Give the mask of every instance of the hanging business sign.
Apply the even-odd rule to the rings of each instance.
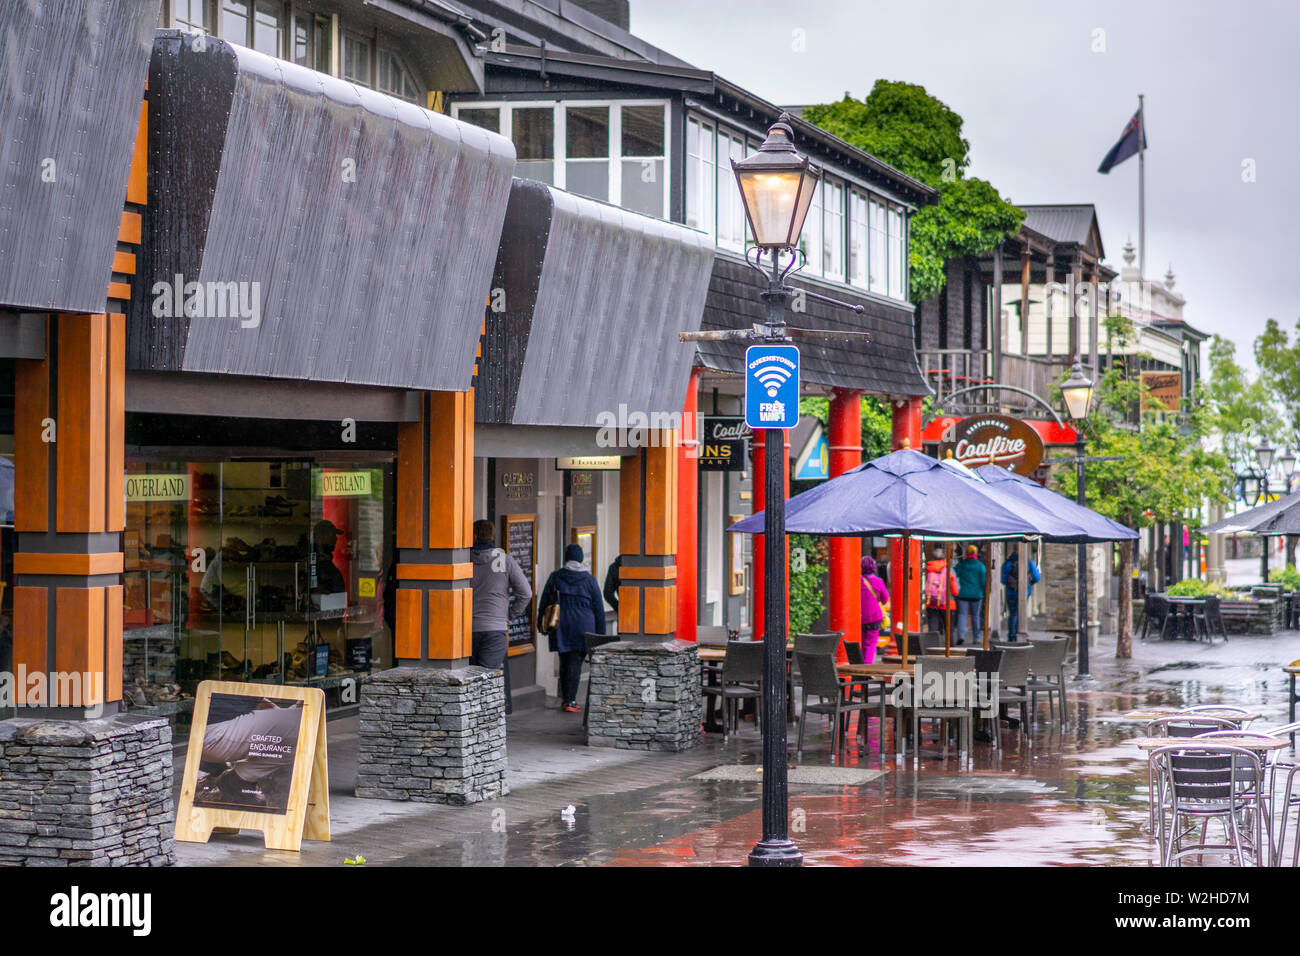
[[[752,429],[791,429],[799,422],[800,355],[797,346],[768,344],[749,346],[746,351],[745,376],[745,422]]]
[[[746,441],[751,437],[752,431],[741,416],[711,416],[700,419],[699,430],[698,463],[701,470],[712,471],[742,471],[746,468],[745,451]]]
[[[186,474],[153,474],[125,473],[125,497],[127,502],[154,502],[185,501],[189,500],[191,491],[190,476]]]
[[[1143,371],[1140,376],[1144,392],[1141,403],[1142,412],[1161,410],[1169,412],[1178,412],[1182,396],[1182,378],[1180,372],[1154,371]],[[1160,409],[1152,400],[1159,401]]]
[[[588,471],[609,470],[618,471],[621,466],[621,458],[616,455],[611,456],[592,456],[564,457],[556,459],[556,470],[563,471],[567,470]]]
[[[957,461],[971,468],[993,464],[1021,475],[1030,475],[1040,466],[1044,455],[1044,445],[1037,431],[1022,420],[1003,415],[989,414],[971,416],[956,422],[940,444],[940,457],[946,457],[949,450]]]

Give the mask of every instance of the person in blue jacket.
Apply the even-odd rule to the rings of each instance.
[[[580,545],[570,543],[564,551],[564,566],[550,575],[542,592],[538,612],[539,621],[545,619],[548,607],[559,603],[559,625],[548,635],[550,651],[560,654],[559,683],[559,697],[564,710],[573,713],[581,712],[577,700],[582,663],[586,653],[586,633],[606,634],[604,604],[600,588],[594,576],[581,565],[585,554]]]
[[[1008,641],[1016,641],[1019,630],[1018,563],[1018,549],[1012,551],[1009,557],[1004,561],[1001,571],[1001,581],[1005,590],[1008,619]],[[1028,564],[1027,597],[1031,595],[1034,584],[1041,580],[1041,572],[1031,557]]]

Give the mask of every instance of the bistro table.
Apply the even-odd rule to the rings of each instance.
[[[1288,746],[1288,742],[1282,738],[1248,735],[1234,736],[1227,734],[1210,738],[1192,737],[1141,737],[1130,739],[1139,749],[1150,752],[1166,747],[1183,747],[1187,749],[1195,749],[1199,740],[1202,746],[1225,746],[1238,747],[1264,753],[1282,749]]]
[[[1194,617],[1197,609],[1204,609],[1208,603],[1205,597],[1179,596],[1165,596],[1170,605],[1171,611],[1175,615],[1176,639],[1198,640],[1195,630],[1195,622]],[[1213,639],[1211,634],[1211,644]]]
[[[1186,717],[1190,719],[1201,717],[1239,721],[1245,723],[1260,719],[1260,714],[1239,708],[1225,708],[1223,710],[1207,709],[1192,711],[1174,708],[1139,709],[1128,712],[1121,716],[1126,719],[1148,721],[1171,717]]]

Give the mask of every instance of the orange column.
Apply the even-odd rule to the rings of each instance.
[[[861,635],[861,539],[854,537],[831,537],[829,541],[830,567],[829,625],[831,630],[843,632],[845,640],[858,641]],[[829,473],[832,478],[845,473],[862,463],[861,435],[861,392],[835,389],[829,403]],[[838,653],[841,660],[848,661],[841,643]]]
[[[472,540],[474,391],[461,392],[433,392],[422,395],[419,421],[399,425],[398,436],[396,545],[398,550],[396,609],[395,658],[400,662],[467,660],[471,653],[472,573],[469,550]]]
[[[121,700],[123,556],[120,535],[124,528],[124,428],[125,320],[122,314],[64,314],[49,317],[45,360],[16,360],[15,435],[15,530],[19,536],[14,556],[14,667],[47,675],[48,691],[44,699],[23,701],[28,706],[91,708]],[[51,670],[79,676],[62,681],[49,679]]]
[[[698,388],[703,369],[697,368],[692,370],[683,407],[683,424],[678,455],[677,536],[676,566],[677,570],[677,585],[676,634],[679,639],[695,641],[697,636],[698,612],[698,455],[699,451]]]
[[[622,458],[620,474],[620,548],[623,558],[620,570],[619,605],[619,633],[621,637],[666,638],[675,635],[677,624],[677,571],[675,560],[678,549],[678,459],[677,434],[675,430],[650,431],[649,446]]]
[[[908,602],[908,628],[913,631],[920,631],[921,615],[920,602],[916,596],[922,560],[920,542],[911,541],[905,561],[901,541],[893,539],[890,543],[890,596],[891,618],[894,622],[896,635],[900,632],[901,622],[895,618],[901,612],[903,587],[912,587]],[[919,451],[921,447],[921,397],[911,397],[893,402],[892,437],[891,447],[895,450],[906,446]]]

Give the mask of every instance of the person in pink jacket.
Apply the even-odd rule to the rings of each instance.
[[[882,579],[878,576],[876,562],[871,556],[861,558],[861,643],[864,662],[869,664],[874,662],[881,624],[884,616],[883,608],[889,604],[889,591]]]

